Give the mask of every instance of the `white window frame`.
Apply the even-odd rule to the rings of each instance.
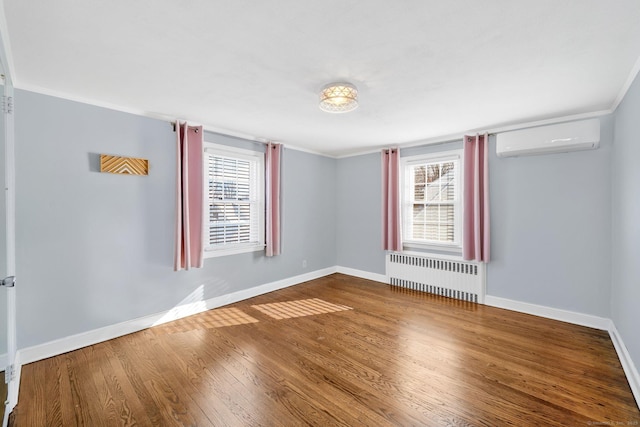
[[[462,231],[463,223],[462,219],[463,213],[462,197],[463,193],[463,150],[460,149],[405,157],[401,157],[400,164],[401,208],[403,248],[430,251],[449,252],[461,255],[462,251]],[[411,190],[413,178],[410,174],[410,167],[421,164],[446,162],[452,160],[458,161],[458,166],[455,170],[456,176],[456,195],[454,203],[454,242],[450,244],[434,241],[424,241],[410,238],[411,234],[413,195]]]
[[[208,258],[224,256],[264,250],[265,246],[265,215],[264,152],[252,151],[205,141],[203,144],[204,151],[203,156],[203,165],[204,169],[203,178],[204,182],[203,201],[204,216],[203,227],[204,258]],[[208,192],[208,175],[207,168],[208,156],[213,154],[219,156],[241,159],[257,163],[257,195],[258,227],[257,234],[259,238],[258,242],[217,245],[211,246],[208,244],[209,240],[209,215]]]

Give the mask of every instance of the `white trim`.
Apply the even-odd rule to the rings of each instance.
[[[4,10],[4,2],[0,6],[0,60],[5,65],[4,72],[5,76],[3,88],[3,94],[6,100],[11,100],[12,108],[10,112],[5,111],[1,114],[4,122],[4,142],[3,147],[5,154],[5,196],[6,266],[5,272],[7,276],[16,276],[15,217],[15,127],[14,120],[15,112],[14,91],[14,77],[9,47]],[[17,349],[16,318],[16,294],[15,287],[6,288],[7,320],[7,346],[6,363],[1,364],[3,368],[13,366],[15,371],[19,372]],[[8,424],[8,415],[18,402],[19,376],[12,376],[7,386],[7,398],[4,412],[3,427]]]
[[[389,277],[383,274],[373,273],[361,270],[351,268],[347,267],[337,266],[336,268],[336,272],[339,273],[352,276],[361,278],[382,283],[389,284]]]
[[[613,113],[615,111],[626,95],[634,81],[640,71],[640,57],[639,57],[632,68],[626,81],[622,87],[619,93],[615,99],[610,109]]]
[[[265,207],[266,203],[265,178],[265,152],[250,150],[219,144],[205,140],[203,144],[204,183],[203,188],[203,240],[205,244],[203,258],[209,258],[225,256],[264,250],[265,245]],[[210,183],[211,177],[209,173],[210,162],[212,158],[226,158],[234,160],[238,159],[249,163],[249,200],[240,202],[250,208],[250,217],[249,242],[235,243],[226,243],[210,245],[211,216],[209,200]],[[222,200],[223,204],[229,202]]]
[[[204,139],[203,143],[204,152],[210,154],[217,155],[221,157],[237,158],[241,158],[248,161],[253,161],[257,158],[264,158],[264,151],[249,150],[229,145],[221,144]]]
[[[402,143],[394,143],[390,142],[389,144],[397,147],[402,151],[403,149],[423,146],[427,146],[458,142],[462,142],[463,138],[465,134],[482,134],[487,133],[492,134],[535,127],[545,125],[556,124],[565,122],[605,116],[613,113],[614,109],[608,109],[578,114],[528,122],[517,122],[512,124],[502,125],[497,125],[492,128],[476,129],[472,129],[459,133],[455,133]],[[381,146],[375,149],[368,149],[347,154],[335,156],[335,158],[340,159],[358,156],[367,154],[380,153],[384,147]]]
[[[173,116],[160,113],[155,113],[139,109],[111,103],[91,98],[76,95],[65,92],[28,83],[24,84],[14,84],[15,88],[57,98],[121,112],[158,120],[165,121],[169,124],[174,123],[177,119]],[[221,135],[243,139],[250,141],[265,143],[266,139],[252,135],[227,129],[220,128],[209,124],[201,123],[204,131],[221,134]],[[186,121],[191,125],[201,124],[192,120],[180,119],[180,121]]]
[[[611,319],[564,310],[526,303],[503,298],[487,295],[485,298],[485,304],[491,306],[525,313],[537,316],[593,328],[608,331],[613,344],[634,397],[637,404],[640,405],[640,375],[625,345],[621,336],[617,330],[614,323]]]
[[[74,95],[64,92],[27,83],[25,84],[15,84],[14,88],[53,97],[69,101],[76,102],[93,106],[149,118],[164,121],[169,125],[177,119],[173,116],[157,113],[153,113],[146,111],[115,104],[80,96]],[[257,139],[251,139],[251,137],[243,135],[243,136],[235,135],[229,132],[224,135],[257,141]],[[188,121],[189,125],[195,125],[195,121]],[[205,131],[217,132],[206,128]],[[181,118],[180,121],[187,121]]]
[[[609,330],[611,319],[571,311],[532,304],[489,295],[485,296],[485,305],[534,315],[551,319],[593,328],[603,330]]]
[[[231,247],[212,249],[204,249],[204,253],[203,255],[204,259],[220,257],[224,256],[235,255],[245,253],[263,251],[265,247],[265,243],[257,243],[253,244],[240,245]]]
[[[454,150],[441,151],[419,154],[410,156],[402,157],[401,161],[405,166],[422,165],[426,163],[428,164],[435,163],[442,163],[450,160],[462,162],[463,156],[463,149],[456,149]]]
[[[402,244],[410,248],[450,252],[457,254],[462,254],[462,237],[463,219],[462,206],[464,179],[463,173],[464,163],[464,151],[460,149],[450,150],[419,154],[400,158],[400,209]],[[454,209],[454,242],[447,242],[416,240],[408,238],[413,235],[413,206],[417,203],[427,203],[427,190],[425,181],[425,200],[421,201],[414,200],[414,174],[411,172],[412,168],[422,165],[439,164],[446,162],[454,162],[458,165],[454,168],[455,184],[454,188],[455,198],[451,201],[433,201],[432,203],[443,205],[451,205]]]
[[[14,378],[7,386],[7,399],[5,403],[0,402],[0,404],[6,404],[4,410],[4,417],[2,420],[2,427],[8,426],[8,422],[9,416],[17,404],[18,402],[20,380],[21,378],[21,371],[22,365],[20,355],[20,351],[18,350],[15,355],[13,363],[14,365]],[[8,366],[8,363],[2,366]],[[4,353],[2,356],[7,357]],[[0,380],[4,381],[4,377]]]
[[[11,46],[8,32],[8,28],[4,6],[5,2],[3,0],[0,4],[0,40],[2,44],[0,61],[2,62],[4,70],[5,78],[7,75],[14,86],[15,86],[16,77]]]
[[[339,273],[383,283],[389,283],[386,275],[340,266],[334,266],[250,288],[210,299],[203,302],[187,304],[159,313],[56,340],[17,351],[15,362],[16,378],[12,385],[15,389],[16,402],[8,406],[13,408],[17,402],[18,390],[22,365],[40,360],[101,342],[194,314],[243,300],[308,281],[327,276],[334,273]],[[636,400],[640,404],[640,375],[619,333],[610,319],[558,309],[487,295],[485,299],[485,305],[501,308],[608,331]],[[0,358],[5,357],[4,353]]]
[[[492,134],[514,130],[518,130],[532,127],[604,116],[614,113],[614,109],[609,109],[529,122],[522,122],[482,129],[471,129],[467,131],[401,143],[390,144],[402,149],[414,147],[434,145],[452,142],[461,142],[465,134],[486,133]],[[175,117],[165,114],[155,113],[96,100],[50,89],[30,84],[18,84],[14,83],[14,87],[19,89],[81,103],[167,122],[171,123],[175,121]],[[385,147],[381,146],[371,149],[366,148],[346,154],[339,155],[320,152],[292,144],[264,137],[260,137],[207,124],[203,124],[204,131],[255,142],[264,143],[269,141],[280,142],[286,148],[334,159],[340,159],[375,153],[379,153]],[[626,94],[627,87],[624,92]]]
[[[336,272],[335,266],[265,284],[195,303],[186,304],[166,311],[66,337],[19,350],[22,364],[27,364],[125,335],[188,316],[284,288],[332,274]]]
[[[16,85],[14,81],[14,87],[18,89],[28,91],[39,94],[49,96],[111,110],[167,122],[167,125],[176,121],[175,117],[166,114],[156,113],[152,113],[147,111],[115,104],[80,96],[74,95],[64,92],[31,84],[20,84]],[[336,159],[337,156],[301,147],[294,144],[286,143],[269,138],[255,136],[242,132],[222,128],[209,124],[202,123],[203,129],[206,132],[265,144],[270,141],[275,142],[281,142],[285,148],[330,158]],[[182,121],[187,121],[190,125],[197,124],[191,120],[179,119]]]
[[[615,349],[617,353],[629,384],[637,404],[640,406],[640,375],[623,341],[621,336],[617,330],[613,321],[610,321],[609,333]]]
[[[20,380],[21,382],[21,375],[22,361],[20,353],[20,349],[16,353],[13,363],[14,367],[14,378],[8,385],[8,402],[5,408],[5,418],[3,426],[8,426],[8,417],[18,403]]]
[[[389,251],[397,254],[406,255],[417,256],[429,258],[434,258],[453,261],[479,263],[474,260],[464,260],[461,253],[455,254],[449,254],[437,253],[426,251],[419,251],[404,250],[400,251]],[[442,250],[441,248],[437,250]]]
[[[339,157],[327,153],[323,153],[315,150],[304,148],[300,146],[289,144],[291,143],[282,143],[282,144],[284,148],[302,152],[333,159],[337,159]]]
[[[535,121],[523,123],[518,123],[500,126],[485,130],[472,130],[465,133],[467,134],[484,133],[493,134],[541,126],[555,124],[572,121],[576,121],[584,119],[599,117],[612,114],[613,110],[602,110],[584,113]],[[462,135],[457,139],[462,140],[464,135]]]
[[[402,253],[406,253],[405,248],[409,251],[414,250],[416,253],[431,254],[431,256],[439,256],[438,252],[444,252],[449,254],[450,256],[457,257],[462,261],[462,245],[450,245],[431,243],[423,243],[416,241],[403,241],[402,243],[403,249]]]

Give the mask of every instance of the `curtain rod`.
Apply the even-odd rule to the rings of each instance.
[[[172,124],[173,132],[176,132],[176,126],[177,122],[175,121],[170,122],[171,126]],[[196,129],[195,132],[198,133],[198,129]]]
[[[245,140],[248,142],[261,144],[266,145],[276,143],[273,141],[268,140],[266,141],[262,141],[255,139],[249,139],[249,137],[243,137],[230,134],[226,134],[218,131],[208,130],[202,124],[203,132],[209,132],[214,133],[228,137],[240,139]],[[177,121],[171,121],[169,123],[172,127],[174,133],[176,131],[176,127]]]

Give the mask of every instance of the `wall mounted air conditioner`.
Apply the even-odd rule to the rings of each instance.
[[[496,138],[496,151],[498,157],[504,157],[534,155],[592,149],[598,148],[600,141],[600,122],[598,118],[592,119],[531,128],[522,130],[499,133]]]

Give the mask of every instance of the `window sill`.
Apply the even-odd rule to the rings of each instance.
[[[204,258],[213,258],[225,256],[252,252],[263,251],[265,247],[262,243],[258,245],[238,246],[234,247],[217,249],[205,250],[204,253]]]
[[[462,258],[462,250],[461,246],[450,245],[427,244],[412,242],[403,242],[403,252],[409,252],[413,251],[414,253],[451,256],[457,258]]]

